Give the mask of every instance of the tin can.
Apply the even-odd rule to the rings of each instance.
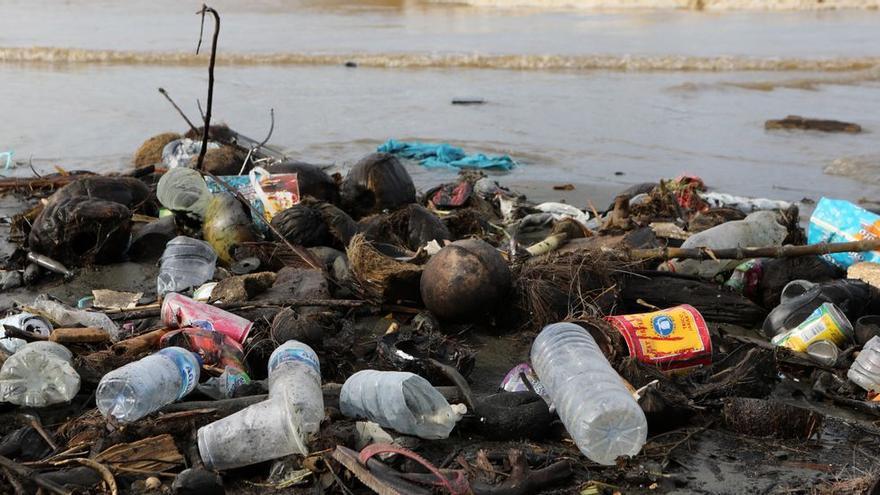
[[[691,305],[681,305],[675,307],[649,313],[613,316],[605,318],[623,335],[631,355],[644,363],[654,365],[666,371],[681,371],[711,364],[712,346],[708,328],[701,314]]]
[[[161,315],[163,323],[171,328],[195,327],[218,332],[242,344],[247,337],[253,325],[251,321],[211,305],[195,301],[185,296],[175,293],[169,293],[164,298],[161,309]]]
[[[771,340],[773,344],[791,349],[798,352],[805,352],[812,343],[824,340],[832,342],[839,347],[852,340],[853,328],[846,316],[834,304],[825,302],[820,306],[803,322],[789,332],[778,335]]]

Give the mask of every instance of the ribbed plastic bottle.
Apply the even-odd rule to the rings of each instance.
[[[705,247],[713,249],[719,249],[745,247],[779,246],[787,235],[788,229],[779,223],[779,217],[777,213],[772,211],[759,211],[750,214],[743,220],[726,222],[691,236],[682,244],[681,248],[692,248]],[[719,273],[728,270],[733,270],[742,260],[708,260],[674,259],[660,267],[678,273],[698,276],[704,278],[712,278]]]
[[[868,391],[880,392],[880,337],[874,336],[866,343],[861,351],[852,364],[847,374],[848,378],[862,388]]]
[[[195,354],[180,347],[168,347],[142,359],[128,364],[110,372],[101,379],[96,392],[96,405],[103,416],[123,423],[132,422],[184,397],[195,389],[200,377],[200,364]]]
[[[41,341],[27,344],[6,360],[0,370],[0,400],[22,406],[39,407],[70,401],[80,389],[80,377],[71,365],[73,356],[71,352],[63,346],[53,342]]]
[[[443,396],[425,379],[413,373],[369,370],[365,370],[354,374],[345,381],[340,393],[340,411],[348,417],[367,419],[403,434],[412,435],[427,439],[443,439],[448,437],[459,418]]]
[[[198,446],[201,459],[209,469],[222,470],[245,466],[294,454],[308,455],[307,439],[309,435],[319,430],[324,413],[319,362],[317,356],[309,346],[292,339],[276,349],[270,357],[268,368],[269,398],[224,418],[198,429]]]
[[[217,256],[212,247],[206,242],[185,236],[178,236],[167,243],[165,250],[160,260],[160,268],[157,280],[157,293],[161,296],[171,292],[182,292],[192,287],[198,287],[212,278],[216,267]]]
[[[531,353],[532,366],[555,406],[561,420],[582,453],[595,462],[606,465],[613,465],[617,457],[636,455],[645,443],[647,435],[647,423],[644,413],[618,374],[611,366],[590,334],[580,326],[570,323],[556,323],[546,326],[532,344]]]

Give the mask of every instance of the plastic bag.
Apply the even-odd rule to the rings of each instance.
[[[819,202],[810,219],[807,239],[809,244],[848,242],[875,239],[880,237],[880,216],[863,209],[848,201],[822,198]],[[863,261],[880,262],[880,250],[860,253],[838,253],[824,255],[825,259],[844,269],[855,263]]]

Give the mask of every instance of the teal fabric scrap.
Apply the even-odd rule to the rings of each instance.
[[[445,143],[441,144],[435,144],[415,142],[403,142],[390,139],[385,143],[378,147],[377,151],[394,154],[406,158],[418,160],[421,165],[430,168],[475,168],[484,169],[491,168],[509,170],[517,165],[515,161],[507,155],[499,156],[488,156],[484,154],[466,154],[462,149]]]

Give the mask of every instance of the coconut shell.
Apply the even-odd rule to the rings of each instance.
[[[339,191],[336,182],[326,173],[318,167],[308,163],[296,161],[288,161],[267,166],[266,170],[271,173],[296,173],[299,192],[302,197],[309,196],[318,200],[324,201],[335,204],[339,203]]]
[[[489,244],[479,240],[468,239],[455,242],[443,248],[428,261],[424,268],[420,284],[420,292],[426,307],[440,318],[452,321],[468,321],[477,319],[495,310],[503,298],[509,293],[511,286],[511,274],[507,264],[498,252]]]
[[[411,204],[391,214],[377,214],[361,219],[358,223],[359,230],[369,241],[400,246],[412,251],[416,251],[432,240],[442,241],[452,239],[449,230],[441,220],[429,210],[418,204]]]
[[[167,132],[152,137],[146,140],[137,150],[133,158],[133,163],[136,168],[142,168],[162,162],[162,152],[165,146],[169,143],[180,138],[179,134],[171,132]]]
[[[28,239],[30,249],[68,265],[79,266],[97,263],[111,263],[119,260],[127,248],[131,229],[131,211],[124,205],[114,202],[80,196],[76,196],[67,199],[53,202],[46,206],[37,218]]]
[[[151,216],[158,216],[158,206],[154,196],[147,185],[138,179],[130,177],[117,177],[89,176],[74,181],[58,190],[48,199],[47,206],[76,197],[85,197],[114,202],[125,206],[133,212]]]
[[[356,219],[385,210],[394,210],[402,206],[415,202],[415,188],[410,176],[401,162],[393,155],[385,153],[371,153],[356,163],[341,184],[340,193],[343,208]]]

